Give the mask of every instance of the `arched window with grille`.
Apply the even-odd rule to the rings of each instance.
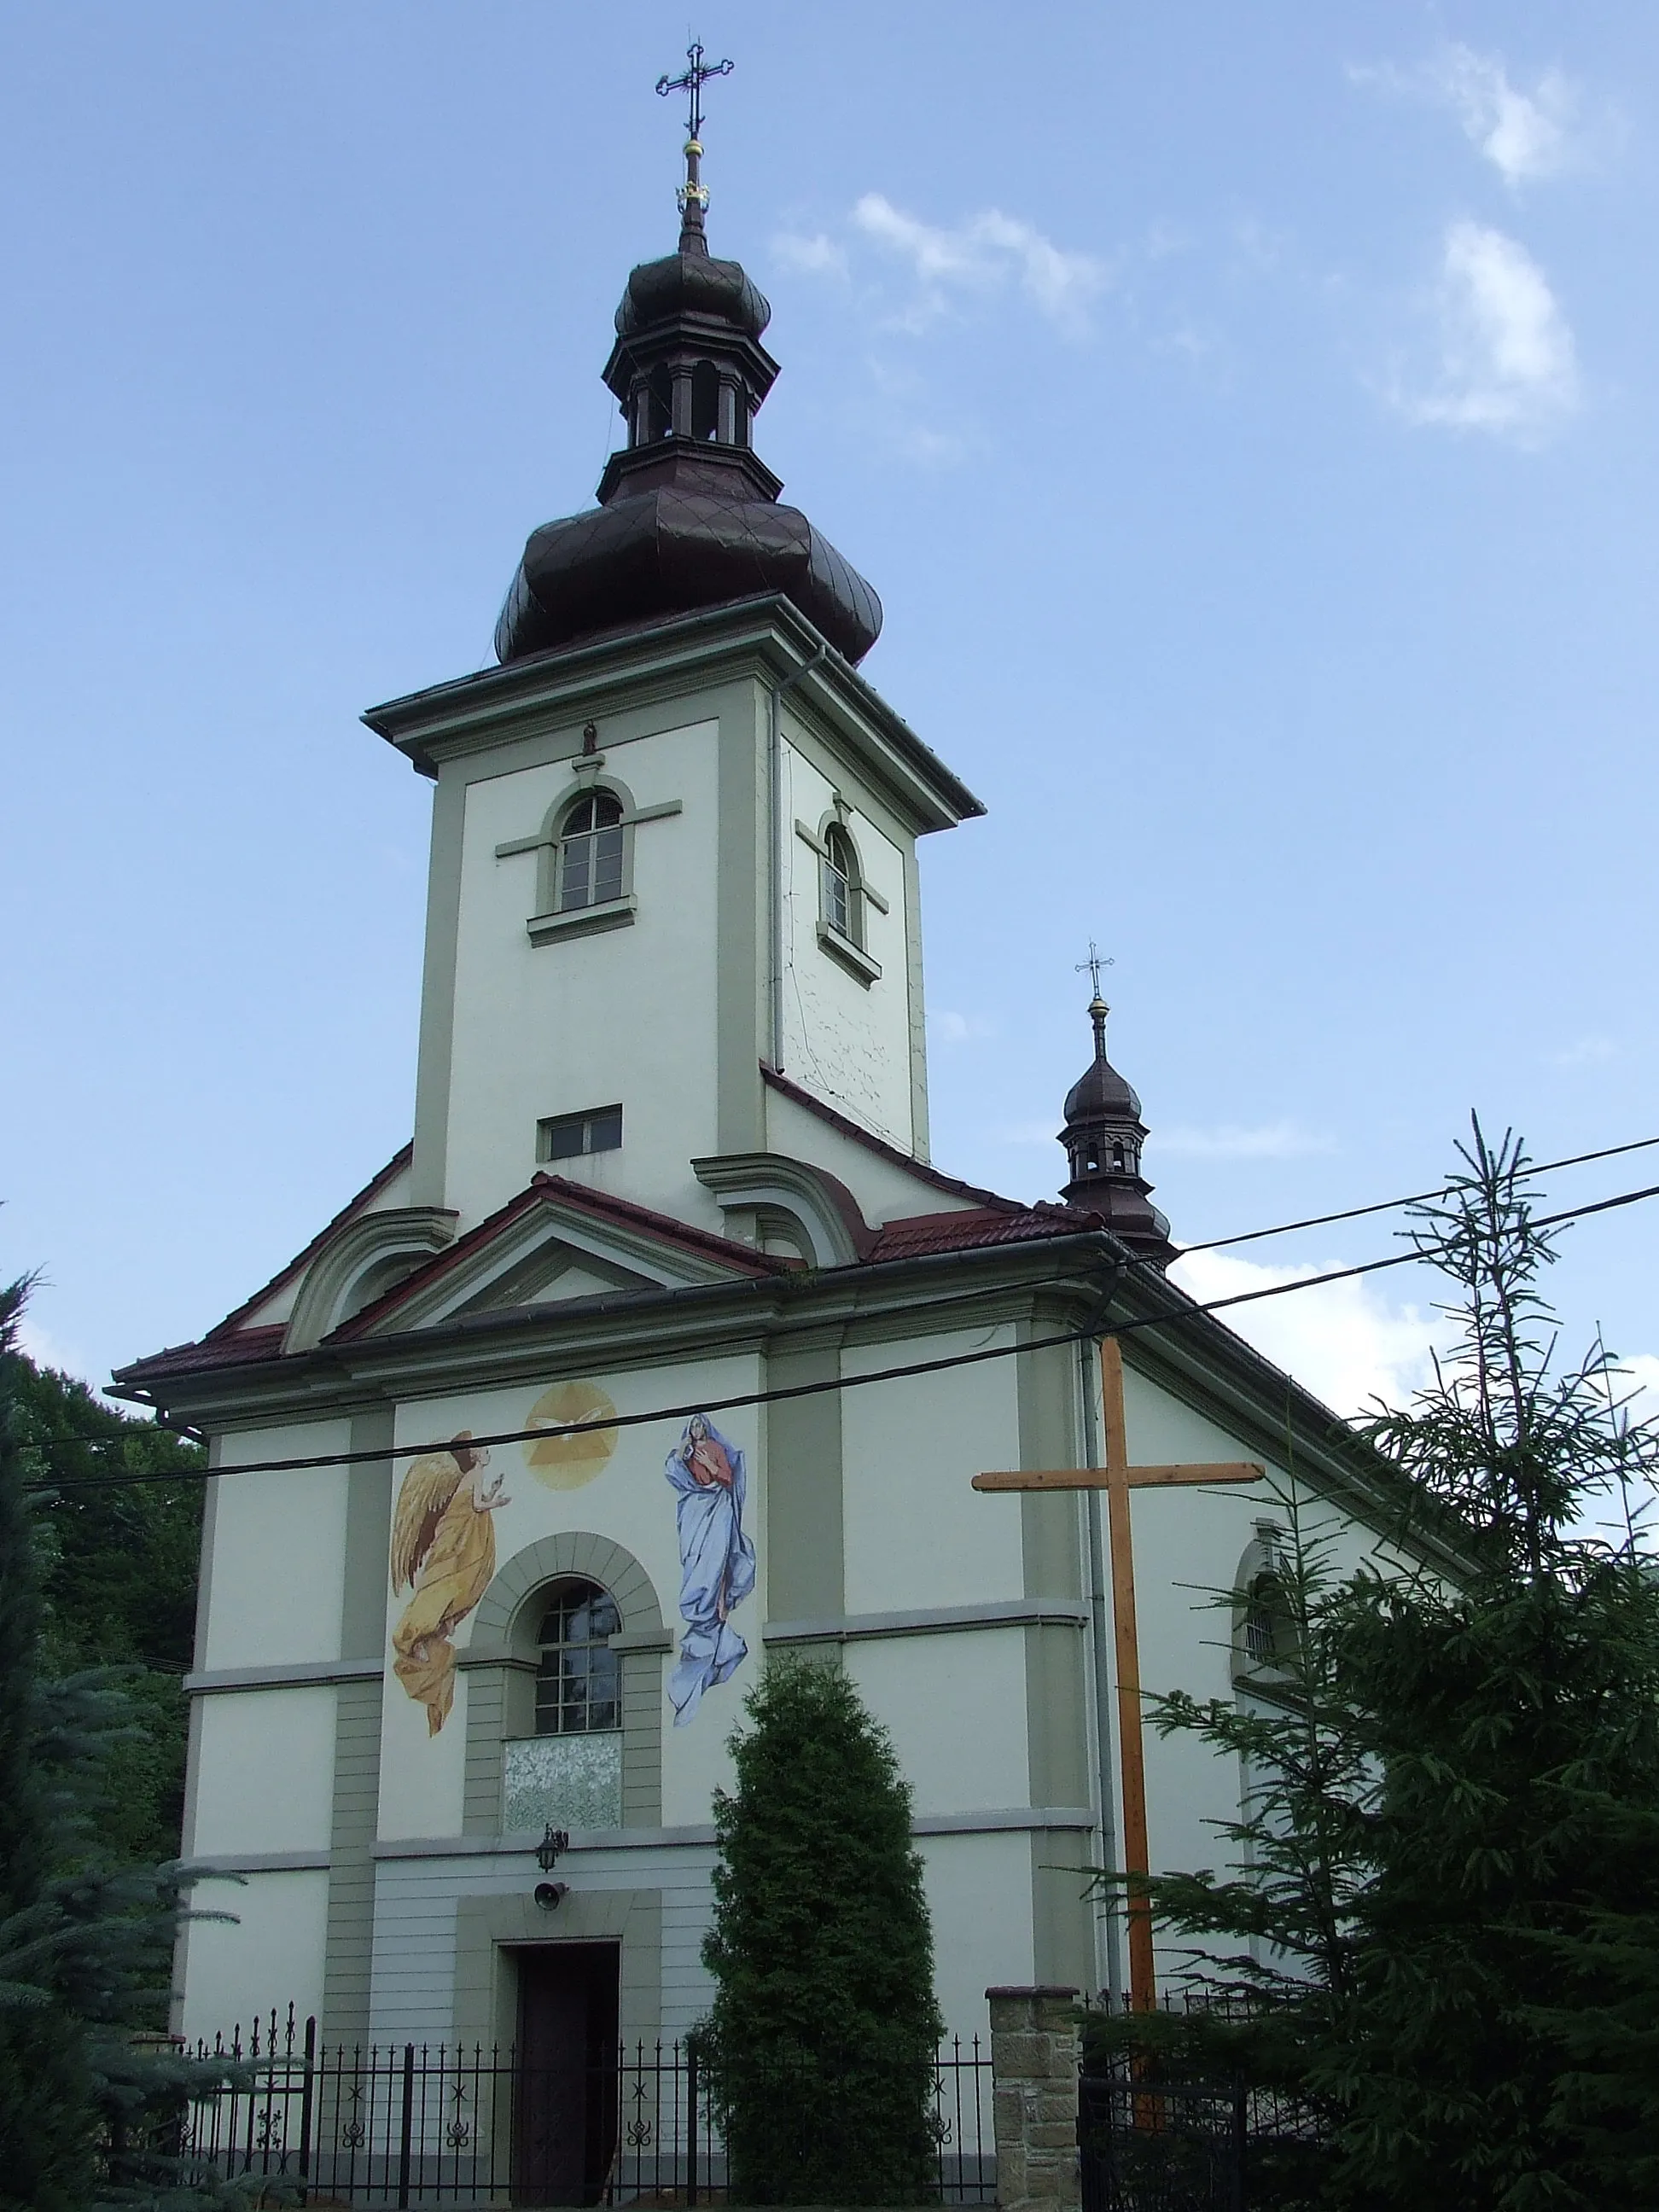
[[[1242,1628],[1240,1656],[1244,1670],[1252,1674],[1271,1674],[1282,1668],[1291,1631],[1286,1614],[1285,1595],[1278,1577],[1269,1571],[1255,1576],[1246,1593]]]
[[[556,909],[562,913],[613,902],[623,897],[624,884],[624,846],[623,807],[614,793],[602,789],[583,793],[566,812],[559,830]]]
[[[620,1724],[620,1661],[608,1640],[622,1626],[616,1605],[608,1593],[591,1581],[572,1578],[556,1584],[549,1590],[538,1633],[535,1722],[537,1735],[584,1735],[616,1729]]]
[[[1235,1585],[1232,1669],[1235,1683],[1248,1694],[1264,1693],[1271,1699],[1296,1662],[1297,1628],[1292,1591],[1286,1587],[1286,1565],[1283,1533],[1275,1522],[1258,1522],[1255,1539],[1241,1560]]]
[[[623,1707],[621,1659],[610,1640],[623,1626],[619,1609],[610,1591],[587,1577],[568,1575],[548,1585],[530,1601],[536,1639],[534,1735],[506,1742],[504,1825],[508,1831],[615,1828],[623,1825]]]

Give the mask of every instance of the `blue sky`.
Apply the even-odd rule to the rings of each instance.
[[[866,673],[989,803],[990,816],[926,849],[935,1157],[1021,1196],[1054,1192],[1059,1100],[1088,1055],[1080,960],[1092,935],[1111,953],[1112,1052],[1144,1097],[1158,1198],[1188,1240],[1433,1182],[1472,1106],[1548,1156],[1659,1133],[1651,985],[1655,555],[1659,535],[1659,15],[1644,6],[1466,5],[867,6],[720,6],[698,28],[738,68],[709,94],[710,235],[771,297],[781,376],[757,439],[798,501],[878,587],[888,620]],[[678,123],[650,88],[686,44],[682,9],[353,0],[56,6],[0,9],[0,686],[6,1079],[0,1097],[0,1273],[40,1266],[37,1344],[88,1375],[204,1328],[293,1252],[408,1133],[428,788],[356,720],[367,705],[484,664],[495,611],[528,530],[588,503],[618,421],[598,377],[628,266],[672,245]],[[1345,1403],[1420,1358],[1428,1285],[1389,1276],[1376,1289],[1257,1309],[1261,1340]],[[1659,1381],[1655,1218],[1638,1208],[1574,1231],[1556,1285],[1576,1338],[1598,1323]],[[1263,1265],[1328,1267],[1387,1249],[1386,1223],[1251,1248]],[[1641,1157],[1556,1180],[1561,1204],[1650,1179]]]

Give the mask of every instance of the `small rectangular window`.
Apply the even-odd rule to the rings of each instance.
[[[623,1138],[623,1108],[617,1105],[583,1113],[544,1119],[538,1123],[538,1158],[544,1163],[569,1159],[621,1147]]]

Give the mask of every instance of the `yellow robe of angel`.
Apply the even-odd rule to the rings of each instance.
[[[424,1455],[411,1464],[402,1486],[393,1526],[391,1568],[393,1590],[410,1589],[409,1602],[393,1632],[394,1670],[410,1698],[426,1705],[429,1735],[438,1734],[453,1705],[455,1655],[449,1638],[481,1598],[495,1573],[494,1514],[477,1506],[474,1485],[465,1480],[461,1463],[452,1452]]]

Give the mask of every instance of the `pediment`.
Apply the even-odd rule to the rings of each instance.
[[[546,1178],[338,1331],[342,1338],[372,1338],[438,1327],[464,1318],[586,1299],[699,1287],[779,1270],[777,1261],[637,1207]]]

